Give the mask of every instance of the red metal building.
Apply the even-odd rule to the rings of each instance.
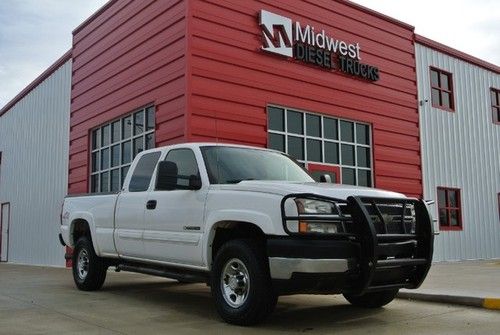
[[[393,190],[417,197],[422,197],[422,182],[413,27],[347,1],[313,0],[296,1],[274,0],[141,1],[124,0],[110,2],[73,32],[73,53],[70,136],[69,194],[115,189],[133,154],[152,145],[158,146],[185,141],[210,141],[231,142],[283,149],[311,168],[334,172],[338,181]]]

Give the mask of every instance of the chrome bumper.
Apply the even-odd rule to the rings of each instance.
[[[349,259],[317,259],[295,258],[273,257],[269,257],[270,274],[272,279],[290,279],[293,273],[342,273],[349,270]]]

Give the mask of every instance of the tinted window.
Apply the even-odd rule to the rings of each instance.
[[[232,147],[203,147],[202,152],[211,183],[216,184],[238,183],[244,180],[278,180],[291,181],[310,182],[314,180],[298,165],[290,158],[282,154],[270,151]]]
[[[153,172],[158,161],[160,156],[160,152],[152,152],[154,153],[149,153],[142,156],[136,166],[130,181],[129,187],[129,191],[132,192],[146,191],[148,189]]]
[[[199,172],[197,162],[194,154],[191,149],[176,149],[169,151],[165,160],[173,162],[177,164],[178,175],[185,178],[178,178],[177,185],[188,186],[189,184],[189,179],[187,178],[193,175],[199,177]]]

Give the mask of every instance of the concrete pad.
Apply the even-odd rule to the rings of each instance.
[[[223,323],[215,311],[209,288],[200,284],[180,284],[175,281],[129,273],[110,273],[102,290],[95,292],[81,292],[74,287],[70,269],[50,268],[0,264],[0,334],[170,334],[250,334],[259,333],[284,334],[302,332],[317,334],[332,333],[341,334],[378,333],[385,334],[444,334],[448,333],[461,334],[497,334],[500,324],[497,312],[458,306],[398,300],[381,309],[369,310],[357,308],[350,305],[340,296],[297,295],[280,298],[275,312],[266,323],[253,328],[242,328]]]

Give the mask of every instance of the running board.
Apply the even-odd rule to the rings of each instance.
[[[208,283],[210,276],[208,272],[188,270],[183,268],[170,267],[164,266],[150,266],[145,264],[135,263],[121,263],[116,266],[116,272],[125,271],[132,272],[162,277],[173,279],[185,282],[194,283]]]

